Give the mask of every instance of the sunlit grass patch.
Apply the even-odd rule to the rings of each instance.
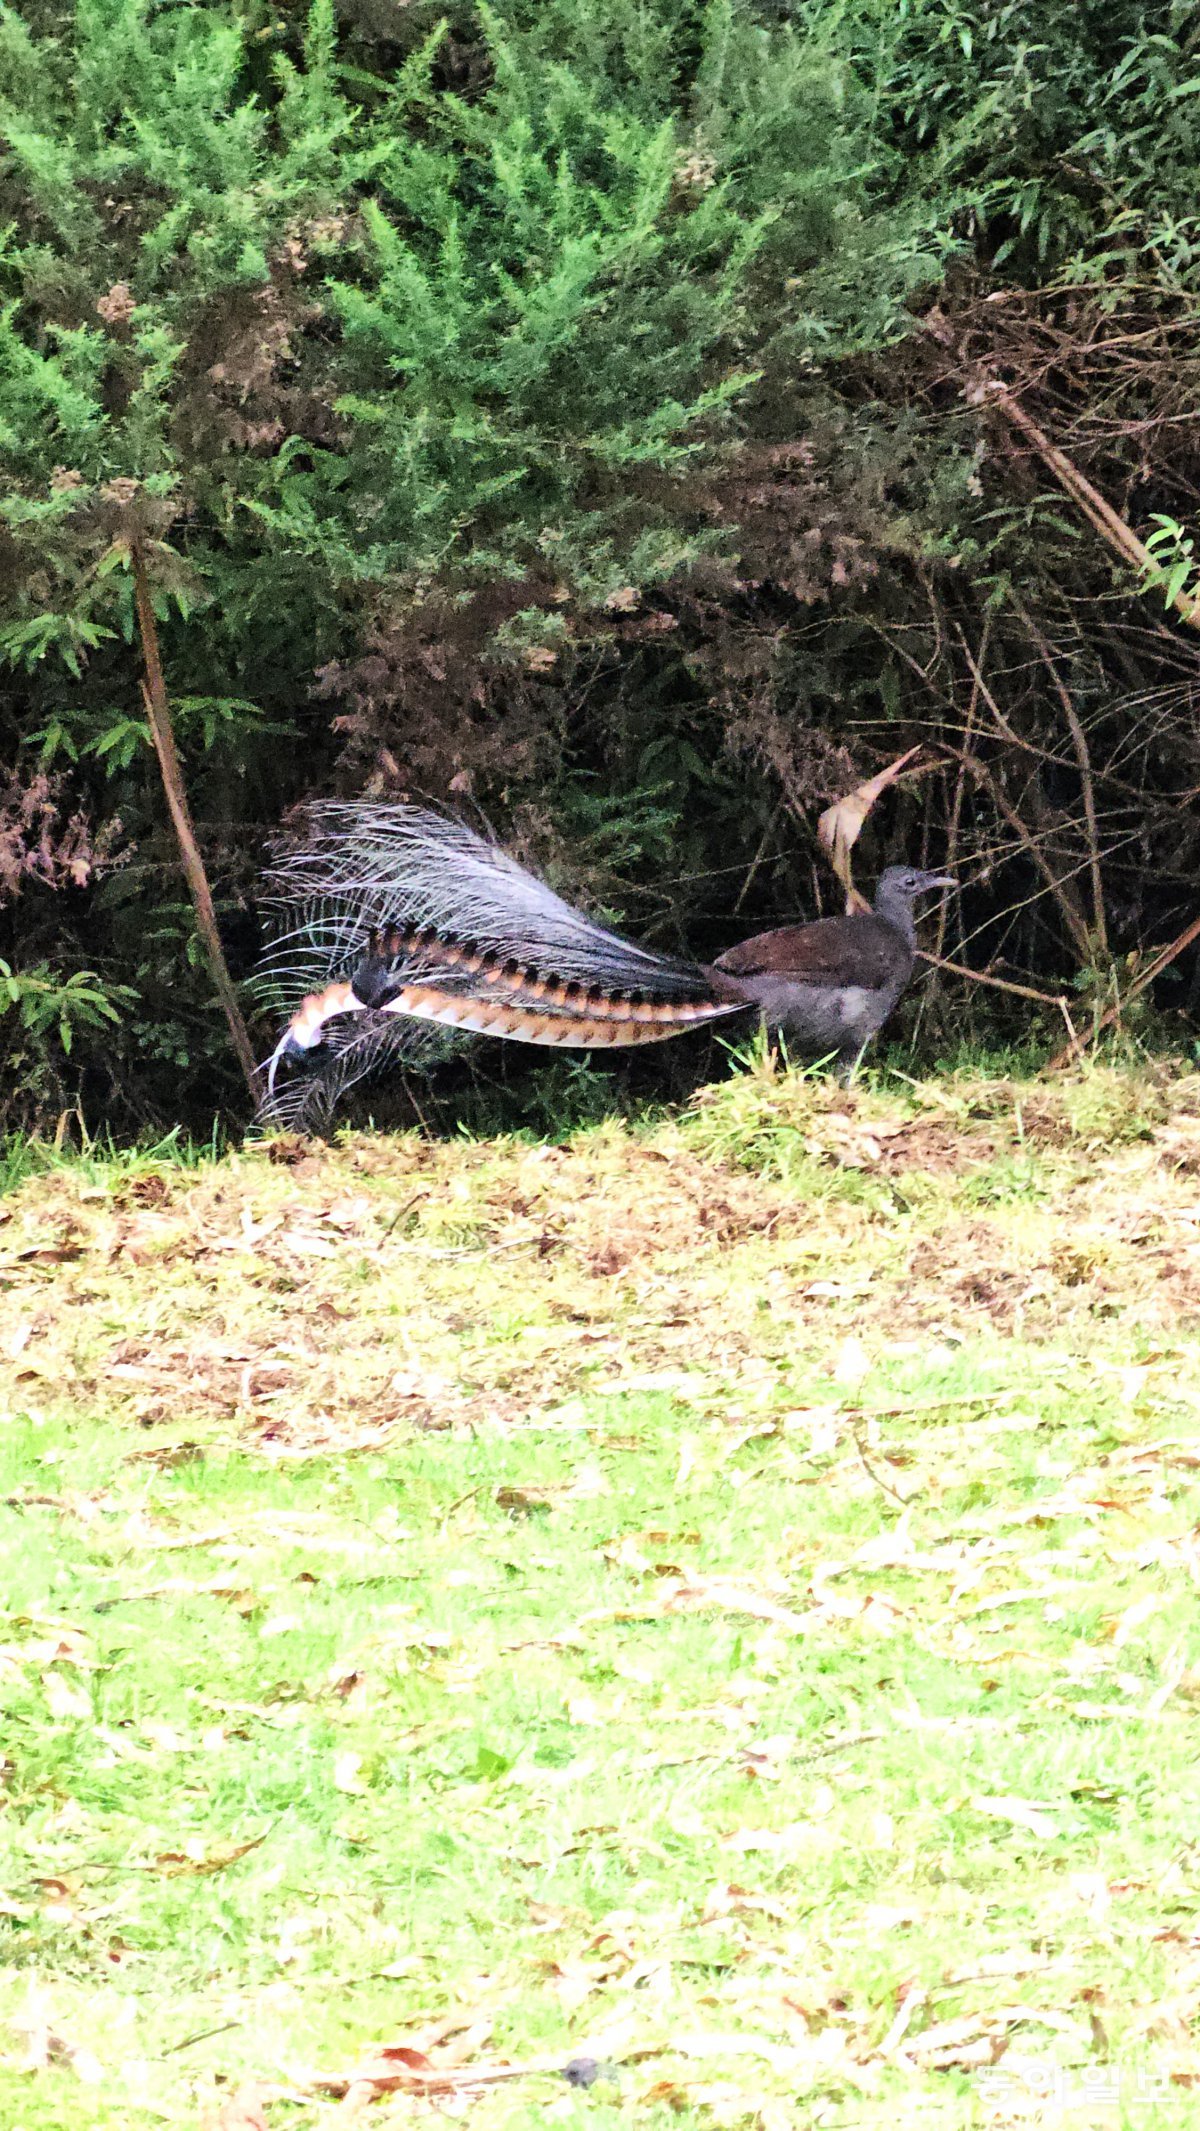
[[[392,2043],[423,2053],[438,2103],[485,2127],[564,2123],[755,2127],[1036,2122],[1037,2082],[1118,2081],[1128,2124],[1185,2123],[1199,2064],[1191,2022],[1195,1752],[1200,1252],[1194,1083],[1043,1088],[962,1081],[855,1089],[763,1074],[651,1128],[602,1123],[561,1146],[354,1136],[332,1149],[285,1143],[198,1165],[55,1167],[12,1192],[0,1218],[0,1541],[4,1552],[0,2118],[31,2131],[194,2122],[252,2080],[270,2127],[337,2122],[346,2085]],[[368,2105],[365,2121],[401,2122],[433,2102],[401,2093]],[[580,2057],[616,2067],[586,2088],[560,2076]]]

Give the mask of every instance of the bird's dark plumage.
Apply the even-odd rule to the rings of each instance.
[[[843,1067],[852,1065],[866,1045],[888,1019],[910,981],[915,959],[914,900],[934,888],[955,885],[949,876],[892,866],[881,877],[872,911],[830,918],[761,934],[725,952],[714,966],[736,981],[760,1007],[766,1026],[801,1050],[822,1055],[835,1054]]]
[[[716,967],[737,978],[778,977],[820,985],[843,984],[851,967],[856,981],[874,988],[887,984],[895,969],[897,936],[892,927],[872,914],[828,918],[766,932],[738,944],[717,959]]]

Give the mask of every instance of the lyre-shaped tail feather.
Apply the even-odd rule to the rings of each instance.
[[[266,984],[291,1015],[268,1074],[272,1101],[277,1065],[325,1044],[334,1018],[365,1014],[377,1030],[382,1013],[461,1034],[487,1034],[535,1045],[615,1048],[657,1042],[742,1009],[748,1001],[737,982],[713,970],[641,949],[573,908],[501,850],[459,822],[419,807],[328,803],[309,810],[310,840],[278,861],[268,878],[283,922],[267,965]],[[362,1043],[338,1041],[329,1061],[372,1050],[365,1025]]]
[[[303,1132],[326,1132],[343,1097],[358,1083],[387,1064],[423,1070],[453,1049],[453,1039],[440,1028],[372,1011],[361,1015],[336,1017],[328,1022],[319,1045],[299,1061],[299,1070],[275,1081],[260,1107],[260,1117],[281,1126]]]

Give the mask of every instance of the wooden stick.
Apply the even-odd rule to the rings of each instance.
[[[1060,997],[1059,1003],[1068,1034],[1069,1042],[1068,1048],[1073,1059],[1078,1063],[1082,1057],[1083,1047],[1071,1016],[1066,998]]]
[[[965,765],[960,755],[958,760],[954,794],[946,840],[946,870],[956,872],[958,859],[958,841],[965,787]],[[980,683],[987,656],[991,627],[991,611],[985,613],[977,667],[967,711],[963,736],[967,753],[971,751],[974,727],[978,706]],[[944,950],[950,905],[941,897],[938,908],[936,940],[936,952],[940,955]]]
[[[966,398],[975,405],[991,404],[1031,444],[1043,462],[1113,552],[1150,585],[1161,583],[1162,571],[1147,546],[1072,461],[1044,432],[1001,378],[979,373]],[[925,319],[925,330],[963,366],[966,360],[948,321],[936,310]],[[1188,626],[1200,629],[1200,597],[1180,589],[1167,602]]]
[[[254,1054],[221,943],[210,886],[195,835],[162,667],[148,574],[141,545],[133,543],[130,554],[145,673],[141,688],[150,732],[157,755],[164,792],[177,839],[182,864],[214,984],[228,1024],[232,1044],[240,1064],[252,1104],[257,1108],[259,1091]]]
[[[1075,1040],[1075,1048],[1069,1046],[1054,1056],[1043,1070],[1048,1073],[1059,1070],[1081,1051],[1091,1041],[1116,1021],[1132,999],[1137,996],[1200,935],[1200,917],[1196,917],[1151,963],[1134,981],[1120,999],[1100,1016],[1088,1034]]]
[[[1035,645],[1055,688],[1068,723],[1079,769],[1087,833],[1093,908],[1093,927],[1099,952],[1107,957],[1108,946],[1097,814],[1091,760],[1084,729],[1066,685],[1059,672],[1045,636],[1020,599],[1013,594],[1014,607]]]
[[[1042,460],[1112,551],[1143,579],[1160,580],[1162,572],[1148,548],[1062,450],[1056,447],[1001,380],[988,378],[977,393],[978,402],[994,405],[1010,424],[1030,442]],[[1200,598],[1181,589],[1167,602],[1188,626],[1200,629]]]
[[[1058,904],[1083,968],[1091,967],[1093,959],[1093,943],[1082,915],[1066,891],[1065,881],[1059,878],[1025,825],[1008,800],[997,778],[987,764],[967,752],[949,748],[949,752],[959,757],[970,774],[983,784],[997,810],[1028,854]],[[981,691],[990,708],[992,699],[984,681]]]
[[[1018,982],[1002,979],[988,972],[978,971],[932,952],[918,949],[917,958],[936,968],[984,986],[1001,990],[1062,1011],[1065,1006],[1065,997],[1061,994],[1051,994]]]

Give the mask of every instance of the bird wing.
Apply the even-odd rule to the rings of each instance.
[[[831,918],[765,932],[736,945],[718,959],[714,967],[735,979],[770,975],[819,988],[858,986],[869,990],[884,989],[910,961],[907,947],[897,931],[877,916],[866,914]]]

